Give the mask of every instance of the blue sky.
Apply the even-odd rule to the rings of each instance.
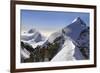
[[[80,13],[76,12],[78,13],[72,12],[63,12],[49,11],[43,11],[29,10],[21,10],[21,29],[24,30],[32,28],[34,28],[38,30],[45,35],[48,35],[55,31],[56,31],[68,25],[77,17],[80,17],[89,27],[89,13]]]

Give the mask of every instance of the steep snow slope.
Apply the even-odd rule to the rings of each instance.
[[[61,50],[61,51],[56,54],[56,56],[50,61],[65,61],[74,60],[76,58],[73,57],[75,46],[72,42],[71,40],[67,39],[64,44],[64,45]]]

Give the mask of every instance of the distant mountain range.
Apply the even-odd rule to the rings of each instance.
[[[75,18],[72,22],[72,23],[65,27],[61,29],[58,30],[60,31],[57,31],[52,34],[47,38],[46,38],[42,35],[41,34],[41,33],[34,29],[30,29],[29,31],[25,32],[22,34],[21,35],[21,62],[33,62],[54,61],[63,61],[76,60],[80,60],[89,59],[89,27],[87,26],[86,25],[84,21],[79,17]]]

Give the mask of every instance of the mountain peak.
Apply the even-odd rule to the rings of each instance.
[[[77,17],[72,21],[72,25],[73,23],[76,24],[80,24],[84,26],[86,26],[85,22],[79,17]]]
[[[71,37],[72,39],[76,40],[78,37],[81,31],[87,27],[83,20],[79,17],[76,17],[72,22],[72,23],[67,26],[63,29],[64,34],[66,34],[66,35]]]
[[[77,21],[82,21],[80,17],[76,17],[72,22],[73,23]]]
[[[34,33],[36,30],[32,28],[32,29],[29,30],[28,33]]]

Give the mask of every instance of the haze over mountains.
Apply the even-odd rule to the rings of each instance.
[[[78,17],[74,19],[69,25],[64,27],[65,28],[60,29],[57,31],[53,33],[48,37],[46,37],[39,32],[38,29],[30,29],[29,31],[25,32],[22,34],[21,35],[21,62],[36,62],[53,61],[67,61],[72,60],[70,61],[75,60],[82,60],[89,59],[89,26],[87,26],[83,20],[79,17]]]

